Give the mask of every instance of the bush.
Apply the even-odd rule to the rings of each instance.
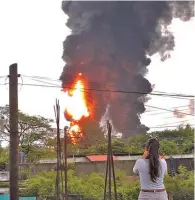
[[[72,198],[80,196],[84,198],[80,199],[97,200],[102,200],[104,195],[104,190],[105,178],[103,174],[93,173],[89,175],[83,174],[79,176],[76,176],[74,170],[69,170],[67,176],[68,174],[68,188],[69,194],[72,194]],[[165,185],[168,192],[173,194],[174,200],[180,200],[193,199],[194,193],[194,176],[193,172],[189,171],[184,167],[180,165],[179,172],[176,176],[172,177],[168,175],[165,178]],[[54,196],[55,191],[56,173],[55,171],[49,171],[45,172],[39,172],[36,176],[32,177],[25,181],[23,185],[26,190],[22,190],[22,194],[31,196],[32,195],[38,196],[41,198],[50,197]],[[139,186],[139,182],[138,177],[127,177],[125,173],[120,171],[116,170],[116,182],[117,188],[118,200],[137,200],[140,191]],[[112,192],[114,192],[112,184]],[[64,180],[64,177],[61,179]]]
[[[188,171],[184,166],[180,166],[178,170],[179,172],[180,173],[175,176],[171,177],[172,176],[166,176],[165,179],[165,184],[168,192],[172,194],[174,200],[187,200],[194,199],[194,175],[193,171]]]
[[[9,182],[0,182],[0,188],[8,188],[9,186]]]
[[[23,169],[25,170],[20,170],[19,173],[19,179],[22,180],[26,180],[32,177],[32,169]]]
[[[9,186],[9,182],[0,182],[0,188],[8,188]],[[19,183],[19,184],[20,189],[23,185],[23,183]]]

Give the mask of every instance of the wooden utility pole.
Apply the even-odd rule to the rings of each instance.
[[[59,126],[60,122],[60,109],[59,100],[56,99],[56,105],[54,106],[54,110],[56,122],[57,130],[57,168],[56,183],[56,200],[59,200],[60,198],[60,175],[59,177],[60,170],[61,159],[60,144],[60,124]]]
[[[10,200],[18,200],[19,198],[18,176],[18,170],[19,144],[18,125],[18,78],[19,76],[17,70],[17,64],[12,64],[9,68],[9,106],[10,134],[10,160],[9,164],[10,172]]]
[[[112,141],[111,135],[112,131],[112,127],[109,121],[107,121],[108,137],[108,150],[107,157],[106,172],[105,179],[104,196],[104,200],[109,199],[107,200],[111,200],[112,198],[112,190],[111,192],[112,179],[113,177],[114,189],[114,199],[117,200],[117,196],[116,183],[115,174],[114,165],[112,149],[112,144],[111,139]],[[108,180],[108,199],[107,196],[107,178]]]
[[[65,164],[64,168],[65,182],[65,200],[68,200],[68,187],[67,180],[68,182],[67,177],[68,166],[67,163],[67,133],[68,129],[67,125],[64,129],[64,156]]]

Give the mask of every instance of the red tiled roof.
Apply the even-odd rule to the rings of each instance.
[[[106,161],[107,159],[107,155],[93,155],[89,156],[85,156],[91,161]],[[115,156],[113,156],[113,160],[117,160],[119,159]]]

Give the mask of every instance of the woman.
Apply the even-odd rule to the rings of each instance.
[[[145,148],[145,151],[142,157],[142,158],[137,160],[133,169],[133,173],[139,174],[140,180],[141,189],[138,200],[168,200],[168,196],[164,185],[164,176],[167,172],[167,164],[165,160],[160,157],[159,152],[159,146],[160,148],[159,142],[155,139],[154,138],[149,140]]]

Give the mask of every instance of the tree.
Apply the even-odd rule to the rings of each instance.
[[[8,163],[8,150],[9,149],[0,147],[0,169],[4,169],[6,164]]]
[[[180,150],[176,143],[173,141],[169,141],[165,139],[165,140],[160,141],[160,152],[165,155],[171,155],[180,153]]]
[[[141,135],[130,137],[127,139],[126,143],[128,151],[130,154],[133,153],[142,153],[144,150],[144,148],[146,144],[148,139],[149,139],[148,135],[144,134],[141,134]]]
[[[43,146],[49,137],[53,135],[53,130],[50,123],[54,121],[53,120],[44,118],[45,117],[39,116],[32,116],[24,113],[20,111],[18,111],[18,120],[19,140],[19,144],[22,151],[26,154],[27,154],[32,150],[33,146]],[[7,122],[0,136],[1,139],[9,142],[10,129],[9,124],[9,106],[7,105],[3,107],[0,107],[0,115],[7,119]]]

